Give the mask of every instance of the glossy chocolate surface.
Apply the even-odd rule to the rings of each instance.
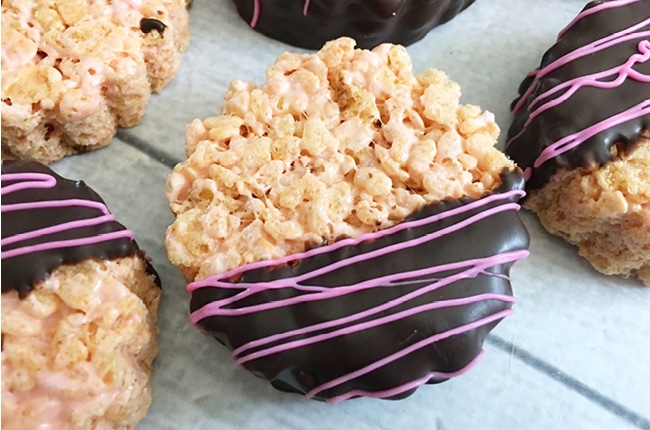
[[[632,151],[642,131],[650,126],[650,0],[641,1],[591,2],[543,56],[540,67],[522,82],[519,91],[521,97],[513,102],[516,114],[509,130],[506,152],[523,169],[530,169],[530,178],[527,183],[528,188],[539,188],[560,168],[597,167],[614,158],[618,153]],[[553,146],[563,142],[579,144],[565,151],[556,151]],[[549,154],[538,167],[534,165],[545,150]],[[599,123],[603,129],[596,133]]]
[[[470,5],[475,0],[310,0],[234,0],[240,16],[256,30],[272,38],[294,46],[311,49],[320,49],[325,42],[345,35],[356,39],[358,48],[372,48],[382,43],[391,43],[408,45],[424,37],[431,29],[448,21]]]
[[[197,318],[200,326],[233,351],[234,358],[252,373],[271,382],[277,389],[305,394],[311,398],[335,402],[358,396],[398,399],[411,395],[420,384],[441,382],[471,366],[481,352],[483,341],[489,332],[510,310],[513,300],[508,274],[513,263],[526,255],[530,237],[518,215],[516,202],[522,194],[523,174],[519,169],[516,173],[504,172],[499,189],[479,200],[466,198],[425,206],[402,223],[449,214],[453,215],[357,243],[325,246],[308,251],[305,256],[278,265],[273,262],[241,272],[222,282],[208,280],[195,290],[190,284],[192,317],[212,306],[211,316]],[[298,288],[276,287],[293,279],[302,279]],[[329,298],[310,300],[312,294],[333,295]],[[459,305],[435,308],[440,304],[454,301]],[[464,326],[469,328],[457,334],[444,335]],[[380,360],[397,357],[371,370]],[[412,245],[419,240],[436,235],[440,237]],[[367,283],[376,283],[372,288],[361,288]],[[437,342],[426,343],[437,336],[442,337]],[[351,291],[337,296],[338,289]],[[442,269],[424,274],[433,267]],[[469,326],[485,318],[485,323]],[[289,305],[275,307],[283,301]],[[337,330],[346,334],[336,335]]]
[[[28,161],[5,161],[2,165],[2,269],[2,292],[16,290],[23,298],[33,289],[35,284],[47,278],[50,273],[60,265],[77,263],[89,259],[113,259],[141,253],[130,232],[121,224],[113,220],[110,213],[105,221],[46,234],[38,234],[34,237],[7,244],[8,240],[24,234],[31,234],[36,231],[76,222],[104,217],[108,212],[100,196],[83,182],[65,179],[40,163]],[[27,247],[43,247],[48,248],[8,257],[9,253]],[[9,175],[16,174],[39,175],[35,178],[23,177],[13,180]],[[39,207],[10,210],[11,205],[35,205]],[[116,238],[108,240],[97,239],[102,236],[116,234]],[[26,187],[9,193],[12,186]],[[81,241],[86,244],[70,246],[64,244],[73,244]],[[149,265],[148,272],[155,275],[153,268]]]

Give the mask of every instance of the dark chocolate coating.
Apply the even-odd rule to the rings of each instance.
[[[163,34],[167,26],[162,22],[156,19],[152,18],[142,18],[140,22],[140,28],[143,33],[149,33],[153,31],[157,31],[161,35]]]
[[[270,381],[276,389],[304,394],[317,386],[354,371],[434,335],[510,308],[512,303],[498,300],[483,300],[472,304],[431,310],[367,329],[247,361],[242,365],[254,374]],[[413,247],[347,265],[327,274],[309,278],[305,284],[333,288],[397,273],[528,249],[529,235],[516,210],[511,209],[499,212],[439,238]],[[256,339],[349,316],[403,296],[433,282],[430,275],[428,280],[416,277],[413,284],[384,286],[358,291],[347,295],[235,316],[210,316],[199,321],[199,325],[232,350]],[[480,353],[484,339],[498,320],[463,333],[452,336],[420,349],[362,376],[318,393],[314,398],[320,400],[330,399],[356,389],[375,391],[387,390],[427,376],[432,371],[453,372],[463,368]],[[244,272],[241,277],[231,282],[263,282],[297,276],[342,260],[422,236],[455,224],[496,206],[518,200],[516,196],[505,198],[501,203],[493,202],[437,222],[405,230],[354,245],[349,245],[274,268],[263,267]],[[456,299],[490,293],[512,296],[508,274],[513,262],[495,265],[476,275],[459,280],[382,312],[382,316],[443,300]],[[228,306],[233,309],[299,296],[302,292],[289,288],[270,288]],[[236,295],[241,289],[204,287],[193,291],[190,306],[192,313],[207,304]],[[409,217],[407,221],[426,217],[469,204],[475,200],[464,197],[426,206]],[[498,193],[524,187],[523,174],[519,169],[514,173],[504,171]],[[410,396],[416,387],[389,398],[396,399]],[[439,383],[447,379],[433,377],[426,383]],[[444,277],[456,273],[458,268],[435,276]],[[303,339],[305,335],[296,335],[289,340]],[[375,315],[355,322],[374,320]],[[246,353],[260,349],[256,346]]]
[[[26,297],[36,283],[45,280],[54,269],[63,264],[74,264],[89,259],[114,259],[138,254],[145,258],[135,242],[127,237],[80,246],[57,248],[35,252],[4,259],[1,266],[2,292],[17,290],[21,298]],[[70,180],[63,178],[44,165],[31,161],[2,161],[3,188],[17,182],[6,180],[4,174],[19,173],[40,173],[48,175],[56,179],[56,185],[52,188],[30,188],[2,195],[2,205],[36,202],[54,200],[81,199],[104,203],[100,196],[83,182]],[[3,239],[19,234],[67,222],[102,216],[100,209],[65,205],[67,206],[2,212],[1,234]],[[53,241],[72,240],[113,232],[127,230],[122,224],[112,221],[96,225],[68,230],[7,245],[2,244],[3,253],[23,246],[40,244]],[[160,286],[158,277],[152,266],[148,265],[148,273],[155,275],[156,283]]]
[[[424,37],[431,29],[448,21],[470,5],[475,0],[311,0],[306,16],[303,12],[305,0],[260,0],[259,18],[254,29],[272,38],[294,46],[311,49],[320,49],[325,42],[344,36],[349,36],[356,40],[358,48],[369,49],[383,43],[392,43],[406,46]],[[254,12],[254,0],[234,0],[239,14],[247,23],[251,24]]]
[[[634,54],[639,54],[638,43],[649,38],[646,34],[575,60],[547,74],[540,79],[529,77],[522,82],[519,91],[521,99],[531,85],[538,85],[537,89],[528,97],[525,104],[515,116],[508,133],[509,142],[506,146],[506,153],[522,168],[532,167],[536,159],[545,148],[557,141],[622,112],[650,98],[650,84],[629,78],[621,85],[608,89],[584,86],[565,101],[535,117],[519,137],[510,140],[520,133],[529,117],[530,103],[542,93],[568,80],[604,71],[623,64]],[[613,158],[611,147],[616,144],[618,150],[627,153],[633,150],[641,132],[650,126],[650,113],[610,128],[595,135],[574,148],[547,161],[537,168],[533,168],[532,175],[527,184],[528,190],[542,187],[559,168],[599,167]],[[569,28],[543,56],[540,69],[566,54],[595,41],[629,28],[650,17],[650,0],[644,0],[618,7],[603,10],[584,17]],[[634,70],[650,76],[650,62],[635,64]],[[604,1],[597,1],[587,4],[584,10],[600,5]],[[650,24],[637,28],[636,32],[650,31]],[[519,98],[513,102],[513,107],[518,102]]]

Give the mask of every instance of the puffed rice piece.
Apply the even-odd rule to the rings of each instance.
[[[460,104],[460,87],[443,72],[431,69],[414,76],[409,56],[403,46],[383,44],[370,51],[356,49],[353,39],[343,38],[328,42],[317,54],[283,54],[267,70],[267,81],[262,85],[236,80],[230,84],[221,115],[191,122],[185,139],[188,159],[176,165],[167,182],[167,197],[177,220],[167,229],[166,244],[170,260],[180,267],[188,280],[200,279],[258,260],[278,258],[345,237],[352,237],[392,226],[426,204],[463,197],[480,198],[499,185],[502,171],[516,168],[506,156],[494,147],[499,131],[492,114],[476,106]]]
[[[31,159],[45,163],[51,163],[65,156],[94,150],[109,144],[118,127],[133,127],[141,121],[152,92],[160,92],[178,71],[181,51],[189,44],[189,19],[186,0],[142,0],[137,2],[124,0],[2,0],[2,30],[1,137],[2,159]]]
[[[158,351],[156,320],[161,290],[147,272],[145,260],[138,255],[114,260],[86,260],[77,264],[60,266],[41,282],[22,300],[15,290],[2,293],[2,429],[19,430],[31,428],[74,429],[133,429],[145,415],[151,403],[151,364]]]

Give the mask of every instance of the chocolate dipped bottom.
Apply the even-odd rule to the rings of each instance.
[[[141,252],[133,238],[133,233],[116,221],[99,195],[83,182],[63,178],[44,165],[31,161],[4,161],[2,167],[2,292],[17,290],[21,298],[25,298],[38,282],[45,280],[52,271],[63,264],[74,264],[89,259],[113,259],[135,255]],[[158,278],[152,266],[148,265],[148,273],[154,275],[158,284]]]
[[[279,390],[305,394],[309,398],[335,403],[359,396],[393,399],[408,397],[422,384],[438,383],[468,371],[481,357],[483,340],[502,318],[512,313],[513,298],[509,278],[510,267],[528,254],[529,235],[518,215],[518,200],[523,194],[523,172],[503,172],[500,187],[479,199],[452,199],[425,206],[400,223],[378,232],[347,239],[279,259],[256,262],[190,284],[191,300],[191,320],[232,350],[235,361]]]
[[[146,414],[152,400],[151,367],[158,350],[156,320],[161,291],[158,277],[133,239],[133,233],[115,221],[102,199],[84,183],[63,178],[42,164],[31,161],[2,163],[2,428],[25,429],[39,428],[68,429],[112,428],[133,429]]]
[[[513,102],[514,119],[509,131],[505,152],[525,170],[528,190],[542,187],[559,168],[573,168],[601,166],[621,154],[633,151],[643,130],[650,128],[650,27],[650,0],[593,1],[560,33],[557,43],[546,52],[538,69],[530,73],[520,86],[520,97]]]
[[[311,49],[318,49],[327,41],[346,36],[355,39],[359,48],[372,48],[382,43],[394,43],[406,46],[424,37],[431,29],[450,20],[474,2],[473,0],[324,0],[234,0],[239,15],[257,31],[275,39],[294,46]]]

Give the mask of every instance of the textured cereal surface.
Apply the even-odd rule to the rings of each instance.
[[[129,257],[111,261],[88,260],[78,264],[61,266],[42,282],[22,301],[15,290],[2,295],[2,429],[48,428],[60,430],[73,429],[131,429],[144,417],[151,402],[151,363],[158,352],[156,323],[160,289],[146,273],[143,258]]]
[[[414,76],[407,51],[401,46],[385,44],[370,51],[355,49],[353,39],[343,38],[327,43],[319,53],[308,55],[284,53],[267,70],[267,81],[261,86],[242,81],[232,81],[221,115],[192,122],[187,129],[187,160],[177,165],[168,179],[168,199],[177,219],[167,232],[166,243],[170,259],[183,270],[188,279],[202,278],[257,260],[276,258],[343,237],[352,237],[392,226],[422,206],[447,198],[480,197],[494,188],[503,169],[515,166],[494,146],[499,131],[492,115],[475,106],[459,104],[460,87],[443,73],[433,69]]]
[[[2,0],[2,159],[34,159],[47,164],[68,155],[92,150],[108,145],[117,127],[132,127],[140,122],[152,92],[158,92],[170,81],[178,69],[181,51],[189,43],[189,20],[185,0]],[[157,31],[141,32],[140,25],[141,18],[154,18],[166,26],[162,34]]]
[[[629,154],[622,154],[615,160],[598,169],[559,170],[542,189],[531,192],[524,206],[536,212],[545,228],[552,233],[560,236],[578,247],[580,255],[584,256],[598,271],[611,275],[636,276],[650,287],[650,131],[646,130],[636,149]]]

